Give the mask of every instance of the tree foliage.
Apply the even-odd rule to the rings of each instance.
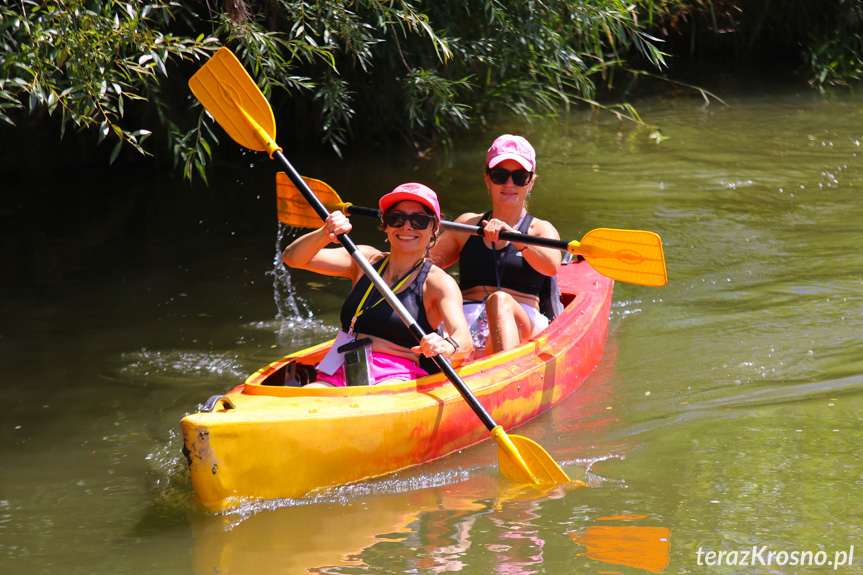
[[[21,0],[15,5],[3,4],[0,8],[0,73],[0,121],[13,124],[13,110],[25,108],[31,115],[43,111],[60,116],[61,138],[67,127],[94,129],[99,142],[108,137],[117,140],[110,158],[113,163],[124,143],[145,154],[143,144],[152,131],[138,127],[127,127],[122,120],[130,102],[145,102],[158,106],[164,103],[160,97],[161,83],[168,75],[168,65],[172,59],[201,58],[216,44],[216,38],[200,35],[196,38],[171,34],[170,25],[180,16],[188,16],[179,3],[159,2],[144,5],[138,2],[88,2],[81,0],[58,2],[40,2]]]
[[[290,124],[301,141],[322,141],[338,152],[354,141],[369,139],[402,140],[419,147],[450,138],[456,131],[487,120],[489,114],[508,111],[527,117],[555,113],[574,98],[592,100],[598,80],[607,81],[633,50],[658,67],[664,56],[638,25],[634,7],[619,0],[563,1],[441,0],[436,2],[363,0],[228,0],[220,5],[206,2],[69,0],[42,2],[20,0],[0,7],[0,35],[4,49],[0,59],[0,121],[11,123],[22,113],[60,115],[61,134],[68,128],[92,130],[98,140],[114,140],[113,162],[125,144],[145,154],[144,140],[157,128],[165,134],[176,161],[184,165],[187,178],[196,170],[202,177],[219,133],[203,111],[196,120],[177,105],[189,71],[183,61],[200,61],[221,44],[233,48],[277,110],[280,120]],[[147,112],[129,113],[130,101],[142,105]],[[144,118],[157,125],[140,126]]]
[[[322,140],[337,152],[356,140],[401,140],[421,149],[431,143],[450,140],[459,130],[487,122],[490,115],[511,112],[526,118],[557,113],[575,97],[593,102],[597,82],[609,81],[615,69],[625,69],[625,60],[633,51],[658,68],[665,61],[654,40],[639,28],[635,7],[620,0],[594,0],[589,2],[472,0],[424,2],[366,0],[314,2],[283,0],[273,3],[250,0],[238,14],[222,13],[217,35],[233,47],[276,108],[277,115],[303,141]],[[285,88],[284,98],[272,93],[274,87]]]
[[[439,141],[448,141],[461,130],[488,122],[498,114],[515,114],[526,119],[553,116],[579,100],[640,122],[635,110],[626,103],[600,106],[597,91],[641,69],[661,70],[666,60],[658,35],[673,41],[684,24],[736,26],[741,31],[752,20],[734,21],[736,3],[723,0],[461,0],[237,0],[213,1],[127,0],[14,0],[0,5],[0,121],[13,125],[24,117],[47,116],[57,119],[62,134],[69,129],[89,131],[96,141],[113,141],[112,162],[125,147],[147,154],[144,142],[152,132],[189,179],[194,172],[204,177],[220,132],[189,96],[186,81],[212,51],[226,44],[240,57],[274,107],[280,125],[290,126],[291,142],[322,143],[337,152],[363,141],[404,141],[420,150]],[[861,42],[852,29],[840,47],[829,39],[824,25],[820,47],[811,49],[812,62],[837,61],[833,52]],[[822,64],[822,82],[860,69],[855,60],[845,66]],[[829,0],[859,9],[861,0]],[[770,0],[755,0],[768,10]],[[806,0],[788,0],[799,6]]]

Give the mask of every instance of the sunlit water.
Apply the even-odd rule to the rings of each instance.
[[[861,426],[863,415],[863,200],[863,99],[849,92],[822,94],[799,88],[722,95],[728,105],[687,97],[647,100],[638,105],[644,120],[662,129],[663,141],[608,117],[573,116],[553,128],[534,126],[526,132],[539,151],[539,177],[530,209],[572,240],[597,227],[649,229],[662,235],[670,283],[661,289],[616,283],[611,332],[602,364],[575,396],[518,430],[542,445],[572,476],[585,478],[590,488],[536,492],[502,480],[491,442],[398,474],[289,501],[265,502],[217,517],[197,510],[180,447],[179,420],[213,394],[226,391],[273,358],[331,337],[347,283],[277,269],[277,252],[292,235],[275,223],[274,166],[263,156],[248,156],[240,168],[223,168],[210,189],[113,172],[103,181],[75,180],[54,213],[31,201],[1,215],[4,265],[0,311],[0,401],[0,572],[5,573],[498,573],[863,573]],[[401,181],[420,180],[436,188],[449,215],[487,206],[480,169],[491,134],[482,134],[449,156],[422,160],[373,154],[344,161],[296,159],[300,172],[325,179],[346,199],[366,206]],[[373,222],[356,222],[355,240],[380,243]],[[794,552],[803,553],[824,565],[790,566]],[[38,181],[19,192],[45,194],[55,183]],[[723,551],[726,565],[705,565],[710,553]],[[855,545],[854,565],[830,565],[845,560]],[[754,545],[764,553],[741,564]],[[776,552],[771,566],[757,563]]]

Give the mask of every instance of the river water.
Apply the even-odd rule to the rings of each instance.
[[[523,131],[538,149],[540,179],[534,190],[531,212],[552,221],[567,240],[599,227],[646,229],[661,234],[670,282],[661,289],[616,283],[610,335],[602,363],[576,395],[517,431],[536,440],[568,471],[586,474],[590,488],[527,494],[500,477],[492,442],[408,471],[290,502],[260,504],[216,517],[196,509],[179,437],[179,420],[211,395],[226,391],[268,361],[331,336],[347,283],[299,273],[285,278],[273,270],[277,249],[291,234],[276,223],[273,181],[277,166],[262,155],[238,153],[237,165],[217,167],[209,189],[166,176],[105,169],[105,173],[38,177],[6,190],[7,205],[0,217],[4,271],[0,280],[0,572],[28,574],[429,573],[863,573],[863,513],[861,509],[863,389],[863,98],[852,92],[818,93],[804,86],[750,85],[720,94],[727,105],[682,93],[638,101],[641,118],[662,130],[662,141],[606,115],[573,114],[552,126],[506,127],[476,135],[447,155],[417,158],[374,148],[344,160],[293,157],[301,173],[326,180],[347,200],[366,205],[401,181],[419,180],[437,189],[450,216],[488,205],[481,177],[485,148],[500,130]],[[372,224],[356,223],[355,241],[380,243]]]

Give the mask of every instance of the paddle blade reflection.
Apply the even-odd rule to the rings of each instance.
[[[587,547],[587,552],[580,554],[591,559],[612,564],[629,566],[661,574],[669,562],[670,538],[670,529],[661,527],[621,526],[590,526],[584,532],[568,534],[576,543]]]

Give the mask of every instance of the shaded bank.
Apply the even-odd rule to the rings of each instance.
[[[665,49],[677,58],[698,58],[709,57],[729,60],[766,61],[773,59],[786,59],[802,77],[814,85],[844,83],[860,80],[863,73],[863,3],[858,0],[785,0],[778,2],[771,0],[753,0],[743,3],[731,0],[692,1],[686,0],[663,2],[642,2],[653,9],[648,29],[666,42]]]

